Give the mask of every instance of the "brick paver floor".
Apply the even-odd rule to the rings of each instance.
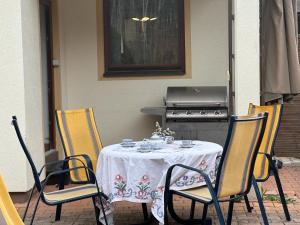
[[[288,196],[295,199],[296,201],[288,205],[291,214],[292,220],[291,222],[286,222],[281,205],[280,203],[268,201],[264,203],[266,208],[269,220],[271,225],[300,225],[300,167],[285,167],[280,172],[280,174],[284,189]],[[93,207],[91,200],[84,200],[75,203],[65,204],[63,207],[61,221],[57,222],[54,221],[55,208],[41,204],[37,213],[36,220],[34,224],[39,225],[48,225],[52,224],[59,225],[88,225],[95,224],[95,217]],[[136,204],[125,202],[121,202],[117,203],[114,203],[115,213],[114,211],[115,225],[124,225],[128,224],[141,223],[143,218],[140,204]],[[262,224],[260,213],[257,202],[253,199],[251,203],[254,209],[252,213],[248,213],[243,202],[235,204],[232,225],[255,224]],[[178,197],[175,202],[176,210],[183,216],[187,216],[189,213],[190,202]],[[268,182],[263,185],[264,189],[272,193],[276,192],[275,183],[271,177]],[[22,214],[24,210],[25,204],[16,204],[18,211]],[[216,220],[214,211],[211,206],[209,209],[209,216]],[[197,214],[201,215],[201,207],[199,203],[196,209]],[[226,212],[228,203],[222,203],[223,212]],[[172,222],[170,223],[174,225],[178,223]],[[53,189],[53,187],[49,187],[49,189]],[[155,221],[153,224],[157,224]]]

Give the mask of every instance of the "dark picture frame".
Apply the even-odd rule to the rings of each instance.
[[[165,76],[184,75],[186,70],[185,59],[185,25],[184,0],[176,0],[178,5],[177,10],[177,19],[178,33],[176,34],[178,38],[176,44],[178,47],[177,52],[176,63],[169,64],[165,63],[161,64],[149,64],[145,63],[141,64],[112,63],[112,48],[111,50],[112,42],[112,29],[110,25],[111,12],[110,8],[112,4],[110,0],[103,0],[104,41],[104,72],[103,77],[130,77],[135,76],[139,77],[148,76]],[[128,1],[126,0],[118,0],[121,1]]]

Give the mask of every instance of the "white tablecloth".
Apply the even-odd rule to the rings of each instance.
[[[165,144],[163,149],[153,151],[149,153],[141,153],[136,150],[139,148],[140,142],[134,148],[125,148],[118,144],[108,146],[103,148],[99,156],[96,174],[98,182],[105,194],[109,196],[111,202],[122,201],[126,201],[140,203],[152,203],[151,212],[159,222],[163,223],[163,194],[167,169],[172,165],[178,163],[197,168],[202,170],[210,176],[211,180],[215,180],[216,157],[222,153],[222,147],[218,144],[207,142],[194,141],[194,146],[191,148],[180,148],[181,142],[176,141],[172,144]],[[197,173],[185,170],[181,168],[175,168],[173,172],[171,184],[173,189],[181,190],[195,187],[205,185],[204,179]]]

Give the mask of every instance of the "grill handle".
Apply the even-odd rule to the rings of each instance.
[[[173,103],[171,104],[175,107],[187,107],[192,106],[207,107],[220,107],[221,105],[221,103]]]

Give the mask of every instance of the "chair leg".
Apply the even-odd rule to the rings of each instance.
[[[165,193],[164,196],[164,225],[168,225],[169,224],[168,217],[168,213],[169,201],[172,201],[172,198],[169,196],[173,194],[169,193]]]
[[[263,218],[264,225],[269,225],[267,217],[265,210],[264,203],[263,205],[263,200],[261,196],[259,188],[254,178],[252,182],[253,183],[254,189],[256,194],[260,209],[261,213],[261,214]]]
[[[194,219],[195,207],[195,202],[196,204],[195,200],[192,200],[191,207],[190,215],[190,219]]]
[[[24,222],[26,218],[27,213],[32,199],[35,188],[36,187],[35,184],[34,184],[30,193],[30,194],[26,207],[25,211],[23,215],[22,220]]]
[[[35,217],[38,207],[41,197],[41,195],[40,193],[35,206],[34,209],[31,220],[30,225],[32,225],[34,221]]]
[[[253,207],[250,206],[250,203],[247,195],[245,195],[244,198],[247,209],[248,212],[251,213],[253,208]]]
[[[92,198],[95,211],[96,220],[96,224],[98,225],[102,225],[102,224],[99,219],[100,217],[100,209],[97,207],[96,202],[96,198],[94,197]]]
[[[234,199],[232,199],[229,203],[228,211],[227,220],[227,225],[231,225],[232,219],[233,210],[234,204]],[[234,196],[230,196],[230,198],[234,198]]]
[[[285,215],[287,221],[290,221],[291,219],[287,205],[287,204],[284,194],[281,182],[279,176],[278,171],[275,167],[275,169],[273,169],[273,172],[274,176],[277,186],[281,201],[282,205]]]
[[[175,211],[173,201],[173,193],[168,193],[167,199],[165,195],[165,199],[164,204],[165,210],[164,219],[165,223],[163,224],[168,225],[168,212],[169,212],[172,218],[177,222],[181,224],[185,224],[186,221],[185,221],[178,216]]]
[[[58,204],[56,210],[55,221],[60,221],[61,217],[62,204]]]
[[[213,203],[218,217],[220,225],[225,225],[225,221],[223,216],[222,211],[220,207],[220,205],[216,196],[214,194],[212,197],[213,199]]]
[[[205,224],[206,222],[207,215],[208,209],[208,205],[206,204],[204,204],[203,209],[202,216],[202,220],[204,224],[205,225],[207,224]]]
[[[149,217],[147,208],[147,204],[146,203],[142,203],[142,208],[143,212],[144,220],[145,221],[149,220]]]
[[[103,197],[99,196],[99,199],[101,207],[103,213],[105,224],[106,225],[108,225],[107,219],[104,206],[103,203],[102,198]]]

